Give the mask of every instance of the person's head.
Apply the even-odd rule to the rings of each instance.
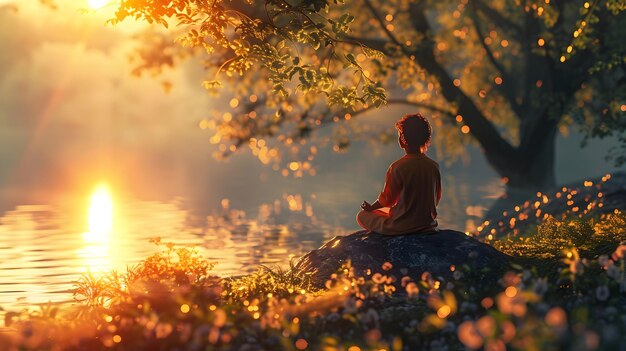
[[[395,126],[398,132],[398,139],[400,146],[408,152],[418,152],[425,153],[430,143],[432,130],[430,124],[425,117],[418,113],[413,114],[408,114],[396,122]]]

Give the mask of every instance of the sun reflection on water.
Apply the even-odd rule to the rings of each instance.
[[[113,232],[113,200],[109,188],[104,184],[100,184],[95,189],[90,199],[90,204],[88,214],[88,231],[83,234],[83,239],[84,245],[79,251],[79,255],[83,258],[86,270],[93,272],[99,272],[111,270],[111,244]]]

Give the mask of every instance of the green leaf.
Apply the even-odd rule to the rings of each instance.
[[[369,58],[383,59],[385,56],[381,51],[377,50],[367,47],[363,47],[363,51],[365,55]]]
[[[358,66],[358,64],[356,60],[354,55],[351,53],[349,53],[345,55],[345,58],[353,65]]]

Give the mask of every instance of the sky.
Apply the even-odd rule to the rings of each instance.
[[[218,99],[212,99],[201,86],[202,72],[190,61],[157,77],[135,77],[130,74],[132,67],[127,58],[136,43],[132,36],[143,30],[143,26],[131,23],[112,27],[104,24],[110,8],[88,13],[79,12],[88,2],[59,0],[57,11],[42,7],[37,0],[8,1],[0,0],[0,213],[22,204],[44,204],[84,197],[97,182],[105,180],[121,195],[148,200],[167,200],[177,197],[189,199],[190,206],[206,211],[219,206],[221,199],[229,198],[233,207],[251,209],[289,194],[303,194],[304,199],[314,197],[316,205],[332,219],[351,224],[362,199],[374,200],[383,182],[388,165],[403,154],[395,145],[381,147],[374,154],[367,144],[357,144],[343,155],[323,149],[317,161],[318,173],[317,177],[285,178],[246,153],[236,154],[226,162],[219,162],[210,157],[215,149],[209,142],[210,135],[198,127],[198,123],[209,116],[210,109],[228,105]],[[477,150],[470,147],[465,161],[444,168],[444,206],[466,209],[472,203],[487,204],[501,189],[498,179]],[[580,136],[575,134],[557,141],[557,182],[569,182],[614,171],[614,167],[603,159],[614,140],[593,141],[584,149],[579,148]],[[392,123],[407,110],[383,110],[361,117],[357,123]],[[170,92],[165,92],[161,83],[166,80],[174,85]],[[445,190],[460,196],[461,200],[445,195]],[[457,210],[453,216],[464,215]]]

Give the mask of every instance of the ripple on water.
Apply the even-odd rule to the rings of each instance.
[[[317,247],[337,230],[323,225],[313,217],[284,209],[280,217],[271,213],[257,218],[248,218],[240,211],[231,211],[208,217],[201,224],[189,225],[191,216],[178,202],[174,203],[151,201],[127,201],[116,205],[116,215],[114,227],[110,235],[96,236],[87,240],[77,224],[59,207],[49,205],[19,206],[0,217],[0,277],[0,306],[8,310],[51,303],[66,303],[72,301],[71,291],[74,281],[87,271],[98,272],[114,269],[122,270],[157,251],[157,247],[148,241],[159,236],[161,241],[195,246],[203,256],[218,263],[214,269],[216,274],[224,276],[250,273],[257,269],[259,265],[288,267],[290,259]]]

